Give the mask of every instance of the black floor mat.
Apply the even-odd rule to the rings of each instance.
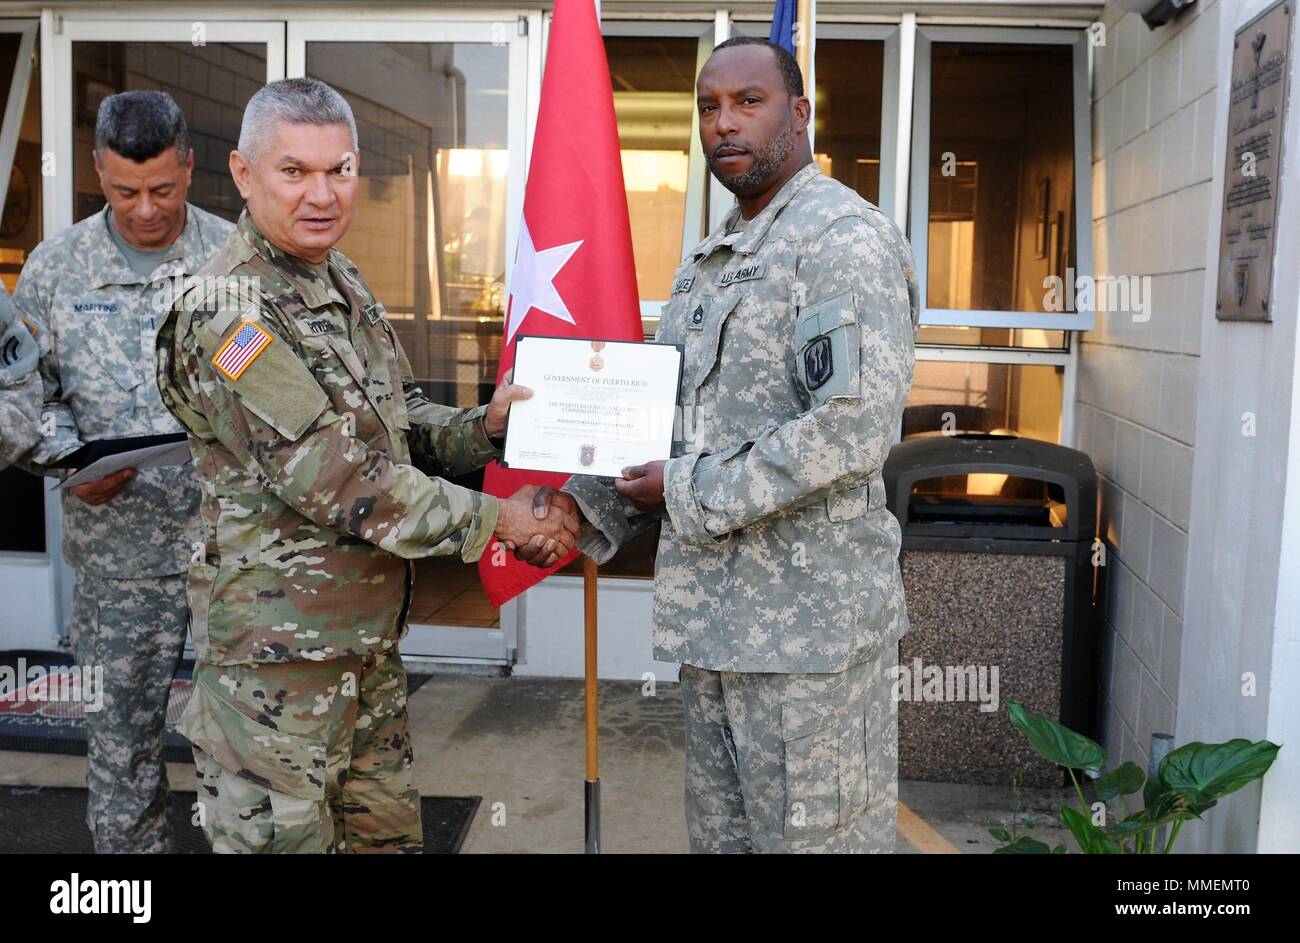
[[[87,753],[86,734],[81,706],[78,702],[40,701],[39,682],[24,700],[18,701],[12,695],[0,701],[0,750],[83,756]],[[164,734],[164,758],[166,762],[193,763],[191,744],[174,729],[188,700],[190,692],[193,661],[186,660],[181,663],[173,683],[167,710],[167,728]],[[71,666],[72,658],[64,652],[4,651],[0,653],[0,669],[21,674],[34,665],[48,672]],[[414,692],[428,679],[429,675],[408,673],[408,695]]]
[[[27,853],[93,853],[93,843],[85,822],[87,790],[77,788],[0,786],[0,854]],[[482,797],[421,797],[421,809],[425,854],[459,853]],[[201,830],[191,824],[191,813],[196,793],[172,791],[169,812],[177,853],[211,853]]]

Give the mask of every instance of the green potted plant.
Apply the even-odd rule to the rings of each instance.
[[[1096,810],[1087,802],[1078,772],[1096,776],[1107,763],[1107,752],[1092,740],[1065,727],[1046,716],[1029,712],[1022,703],[1007,699],[1009,719],[1041,756],[1067,769],[1080,806],[1061,805],[1058,819],[1068,828],[1082,851],[1089,854],[1170,853],[1183,823],[1213,807],[1219,799],[1266,775],[1280,747],[1266,740],[1254,743],[1241,738],[1214,744],[1191,742],[1168,753],[1159,763],[1156,776],[1148,781],[1143,769],[1128,761],[1095,779]],[[990,834],[1002,844],[994,854],[1031,854],[1066,853],[1064,844],[1053,848],[1035,838],[1000,828],[990,828]],[[1125,817],[1113,825],[1106,821],[1104,803],[1117,797]],[[1131,813],[1126,798],[1141,792],[1144,807]],[[1168,839],[1159,841],[1160,828],[1169,826]]]

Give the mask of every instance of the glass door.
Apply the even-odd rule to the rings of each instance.
[[[195,155],[195,169],[188,201],[228,219],[235,220],[243,206],[228,172],[228,153],[236,145],[244,106],[259,86],[284,76],[285,27],[282,22],[141,19],[139,10],[116,16],[97,10],[85,19],[67,12],[56,27],[48,13],[42,27],[41,56],[43,221],[45,238],[102,209],[104,200],[93,164],[94,127],[99,104],[107,96],[126,90],[162,89],[172,95],[185,114]],[[53,549],[61,546],[61,517],[57,492],[46,491],[47,545]],[[60,576],[60,626],[64,635],[71,608],[72,572],[63,565]]]
[[[13,293],[22,266],[41,238],[41,158],[39,86],[34,67],[38,22],[33,19],[0,20],[0,108],[4,108],[0,134],[0,277],[9,293]],[[56,585],[58,572],[47,551],[46,520],[42,496],[45,486],[42,479],[10,466],[0,471],[0,494],[4,494],[10,516],[0,534],[0,596],[5,602],[0,608],[0,649],[48,649],[57,633]]]
[[[466,16],[455,19],[292,20],[288,26],[288,74],[323,79],[346,97],[355,113],[360,141],[360,189],[352,228],[338,247],[357,264],[386,308],[421,385],[432,401],[468,408],[487,401],[493,392],[502,340],[508,257],[522,202],[525,167],[527,18]],[[416,562],[410,635],[403,645],[403,654],[504,663],[512,662],[517,639],[517,608],[513,602],[498,610],[487,601],[475,566],[447,556]],[[482,472],[454,480],[468,488],[482,488]]]

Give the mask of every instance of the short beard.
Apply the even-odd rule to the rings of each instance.
[[[794,149],[794,138],[792,124],[787,124],[778,135],[773,138],[763,150],[754,152],[751,167],[743,173],[727,177],[719,171],[714,155],[707,156],[707,162],[713,175],[727,189],[740,197],[756,191],[778,174],[782,166]]]

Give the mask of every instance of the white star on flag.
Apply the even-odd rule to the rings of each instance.
[[[582,244],[582,240],[538,251],[535,247],[525,219],[521,223],[516,259],[512,270],[509,317],[507,328],[507,344],[511,341],[529,312],[533,308],[571,324],[576,324],[566,305],[553,284],[553,279]]]

